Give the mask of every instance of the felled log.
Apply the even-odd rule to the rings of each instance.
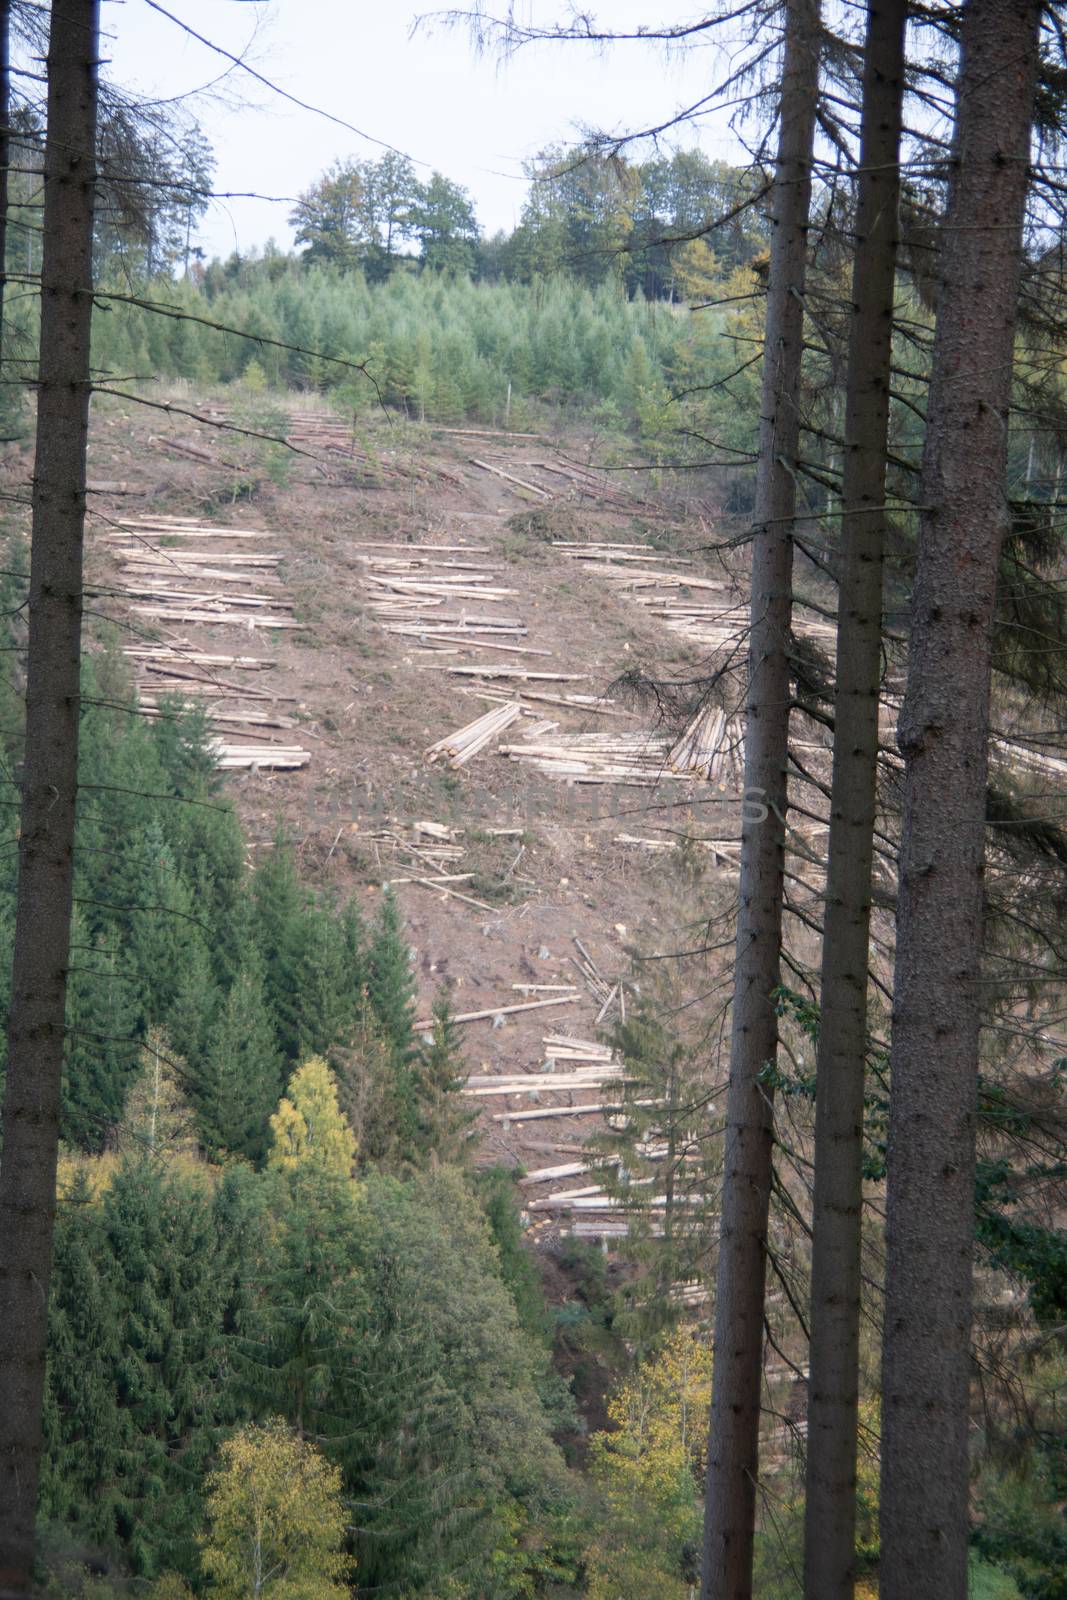
[[[550,492],[477,458],[470,458],[472,464],[545,500],[551,499]]]
[[[425,752],[426,757],[431,763],[445,756],[450,767],[457,768],[463,765],[520,717],[522,708],[520,703],[514,701],[486,714],[433,744]]]
[[[491,1019],[501,1016],[572,1003],[580,997],[575,993],[516,1004],[497,1006],[468,1013],[454,1015],[451,1019],[452,1023],[462,1024]],[[433,1024],[428,1020],[416,1025],[417,1031],[426,1031]]]

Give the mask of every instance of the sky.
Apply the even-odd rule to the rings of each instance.
[[[552,142],[573,140],[584,126],[617,131],[659,123],[706,93],[729,72],[729,58],[718,45],[670,55],[650,43],[534,45],[507,62],[475,51],[468,30],[430,21],[434,0],[418,6],[387,0],[159,0],[159,4],[195,32],[240,56],[280,89],[359,128],[366,138],[292,105],[238,69],[194,103],[196,115],[217,153],[216,189],[295,198],[337,157],[377,158],[381,140],[411,156],[424,180],[434,168],[471,190],[480,222],[488,233],[516,226],[525,195],[522,163]],[[107,0],[103,8],[104,54],[113,81],[159,99],[183,95],[216,79],[230,65],[145,0]],[[288,248],[291,201],[236,200],[214,203],[202,226],[200,242],[209,256],[263,245],[269,237]],[[616,32],[648,22],[661,26],[693,16],[683,0],[661,11],[652,0],[602,0],[595,15]],[[707,125],[671,136],[683,147],[699,143],[709,156],[740,161],[744,156],[721,111]],[[521,19],[545,25],[567,15],[567,0],[513,0]]]

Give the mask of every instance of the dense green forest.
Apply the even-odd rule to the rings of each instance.
[[[522,1240],[511,1175],[473,1169],[470,1118],[456,1092],[464,1067],[443,995],[428,1033],[416,1034],[409,946],[389,894],[371,922],[302,888],[284,838],[249,869],[239,824],[220,790],[198,715],[175,704],[153,722],[137,716],[119,662],[105,651],[88,661],[74,940],[45,1417],[46,1459],[41,1505],[45,1557],[63,1594],[80,1590],[83,1564],[140,1579],[137,1591],[171,1599],[215,1574],[208,1592],[226,1595],[226,1561],[242,1562],[220,1507],[241,1485],[216,1471],[226,1439],[245,1451],[243,1476],[258,1485],[293,1438],[334,1469],[346,1557],[361,1588],[438,1600],[585,1592],[608,1599],[624,1571],[630,1595],[685,1595],[684,1552],[699,1530],[695,1445],[683,1415],[707,1399],[707,1351],[686,1331],[629,1378],[598,1251],[574,1251],[577,1297],[553,1322]],[[612,1432],[596,1439],[592,1477],[573,1471],[579,1424],[570,1385],[552,1368],[553,1345],[573,1363],[583,1350],[608,1352],[621,1377]],[[302,1479],[294,1467],[274,1487],[277,1537],[301,1545]],[[302,1594],[330,1596],[328,1550],[317,1555]],[[10,941],[12,901],[9,852],[3,932]]]
[[[107,650],[89,658],[58,1216],[46,1394],[42,1545],[59,1594],[81,1593],[85,1567],[114,1570],[84,1593],[141,1592],[166,1600],[190,1592],[244,1595],[241,1536],[253,1486],[271,1498],[274,1538],[311,1564],[301,1596],[332,1597],[331,1561],[362,1590],[441,1600],[586,1594],[596,1600],[686,1600],[699,1541],[703,1436],[692,1420],[706,1409],[711,1374],[707,1346],[669,1310],[669,1283],[693,1270],[645,1240],[650,1283],[663,1282],[652,1323],[625,1312],[636,1286],[610,1291],[600,1250],[574,1243],[564,1255],[574,1296],[550,1310],[523,1241],[512,1174],[474,1169],[471,1121],[457,1092],[465,1067],[442,994],[429,1033],[416,1033],[409,945],[388,892],[371,921],[302,887],[284,836],[250,868],[239,826],[215,773],[198,714],[175,703],[153,722],[136,716],[121,665]],[[1061,1445],[1054,1429],[1011,1476],[991,1468],[981,1482],[982,1519],[972,1592],[985,1600],[1057,1600],[1062,1593]],[[799,1528],[798,1486],[787,1473],[781,1517],[759,1544],[760,1595],[787,1600]],[[997,1246],[1049,1296],[1044,1319],[1060,1315],[1063,1295],[1046,1245],[1002,1224]],[[662,1024],[635,1020],[618,1038],[641,1095],[673,1051]],[[597,1368],[616,1374],[607,1428],[584,1442],[574,1403]],[[863,1547],[876,1567],[877,1471],[871,1454],[862,1469]],[[1051,1423],[1059,1375],[1047,1359],[1028,1378],[1027,1405]],[[647,1114],[610,1148],[636,1150],[647,1135]],[[10,941],[13,898],[9,852],[3,930]]]

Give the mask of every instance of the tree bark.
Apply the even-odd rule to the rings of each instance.
[[[897,737],[906,762],[900,863],[891,1076],[883,1410],[881,1594],[884,1600],[964,1600],[967,1589],[968,1432],[976,1115],[983,915],[983,852],[992,632],[996,570],[1008,516],[1006,489],[1007,424],[1038,51],[1040,0],[969,0],[963,11],[953,177],[944,234],[942,274],[921,481],[919,534],[906,695]]]
[[[82,568],[88,411],[98,20],[98,0],[57,0],[52,10],[49,59],[37,434],[33,497],[26,706],[18,880],[0,1199],[0,1600],[28,1594],[32,1582],[49,1286],[55,1206],[55,1186],[72,891],[79,710]]]
[[[856,228],[846,385],[834,742],[817,1071],[804,1568],[805,1600],[851,1600],[854,1590],[864,1084],[867,1037],[868,957],[878,752],[886,470],[899,195],[906,0],[872,0],[868,13],[864,66]]]
[[[0,0],[0,381],[3,377],[4,331],[4,301],[6,290],[6,250],[10,181],[11,140],[10,135],[10,0]]]
[[[787,0],[767,304],[751,581],[751,607],[746,720],[745,789],[767,807],[764,821],[746,820],[743,826],[735,977],[715,1319],[713,1392],[710,1423],[702,1579],[702,1600],[745,1600],[751,1595],[759,1432],[767,1230],[772,1162],[772,1090],[761,1081],[762,1069],[777,1058],[778,1030],[773,994],[779,985],[789,724],[792,575],[803,317],[813,143],[818,89],[820,17],[818,0]]]

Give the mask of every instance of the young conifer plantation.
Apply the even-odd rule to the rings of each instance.
[[[335,39],[377,77],[431,60],[458,129],[495,65],[515,67],[513,125],[481,130],[468,184],[426,162],[414,88],[387,130],[300,79],[292,7],[265,0],[292,75],[187,8],[0,0],[0,809],[9,822],[0,857],[0,1600],[1067,1600],[1067,544],[1066,16],[1041,0],[840,6],[768,0],[676,18],[530,7],[410,18],[403,45],[333,0]],[[309,155],[295,186],[233,169],[227,139],[266,105]],[[640,54],[652,100],[594,113],[593,51],[606,71]],[[486,150],[525,149],[508,227],[492,229]],[[569,138],[551,99],[523,123],[526,63],[576,86]]]

